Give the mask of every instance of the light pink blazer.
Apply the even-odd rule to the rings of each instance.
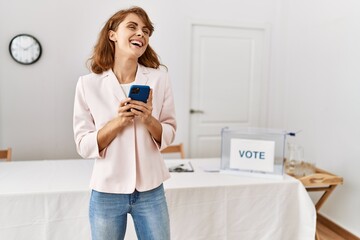
[[[97,74],[92,73],[79,78],[76,88],[73,121],[74,136],[78,153],[84,158],[96,158],[90,184],[91,188],[101,192],[130,194],[136,189],[140,191],[150,190],[158,186],[170,176],[163,159],[160,150],[171,144],[175,136],[176,126],[174,102],[171,86],[167,71],[163,69],[153,69],[138,65],[134,84],[141,84],[150,86],[153,90],[153,110],[152,115],[159,120],[162,126],[161,146],[156,142],[139,119],[135,119],[134,124],[124,129],[111,143],[107,148],[99,152],[97,141],[98,130],[117,115],[119,104],[122,99],[126,98],[117,79],[112,70]]]

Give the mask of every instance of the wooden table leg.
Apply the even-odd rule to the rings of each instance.
[[[316,208],[317,213],[319,210],[330,195],[333,192],[337,185],[330,185],[327,191],[326,189],[325,192],[318,201],[315,206]]]
[[[320,209],[325,202],[328,198],[332,192],[333,192],[337,185],[330,185],[330,186],[323,188],[325,187],[315,188],[307,188],[308,193],[309,192],[324,191],[324,193],[320,198],[315,205],[316,211],[316,213],[318,213]],[[320,237],[317,230],[316,229],[315,236],[315,240],[320,240]]]

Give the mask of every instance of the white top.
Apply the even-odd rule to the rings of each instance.
[[[129,96],[129,92],[131,87],[133,84],[133,82],[125,84],[120,84],[120,85],[126,96]]]

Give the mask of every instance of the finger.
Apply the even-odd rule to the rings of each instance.
[[[131,100],[131,98],[127,98],[123,99],[120,103],[120,107],[124,106],[130,102]]]
[[[131,100],[129,103],[129,105],[133,108],[146,107],[147,105],[147,104],[141,101]]]
[[[137,105],[134,106],[130,108],[132,110],[129,110],[137,115],[139,115],[141,112],[141,114],[148,111],[147,110],[145,107],[144,107]]]
[[[118,113],[123,112],[130,111],[131,105],[129,104],[131,100],[132,99],[128,98],[120,102],[120,104],[118,108]]]
[[[119,107],[118,110],[119,115],[121,113],[123,113],[130,112],[131,106],[132,105],[128,104],[127,105]]]
[[[150,102],[151,104],[153,97],[153,89],[150,89],[150,91],[149,96],[147,102]]]
[[[149,106],[143,107],[140,106],[136,108],[131,108],[131,112],[132,112],[137,116],[143,118],[147,118],[152,115],[152,109],[151,105],[149,108]]]
[[[135,109],[131,109],[132,112],[134,113],[135,117],[139,117],[143,123],[150,122],[151,117],[151,113],[147,112],[145,112],[139,111]]]
[[[123,117],[132,117],[135,115],[131,112],[131,108],[128,108],[130,109],[124,111],[122,108],[122,110],[118,112],[118,116]]]
[[[141,103],[139,104],[130,104],[131,108],[133,108],[139,111],[141,111],[145,113],[151,114],[152,113],[152,109],[153,109],[151,104],[147,104]]]
[[[149,114],[146,112],[145,112],[132,108],[131,111],[134,115],[135,117],[139,117],[143,121],[149,117]]]

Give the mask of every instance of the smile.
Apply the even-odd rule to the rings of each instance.
[[[135,46],[142,47],[144,45],[143,42],[136,40],[131,40],[130,43]]]

